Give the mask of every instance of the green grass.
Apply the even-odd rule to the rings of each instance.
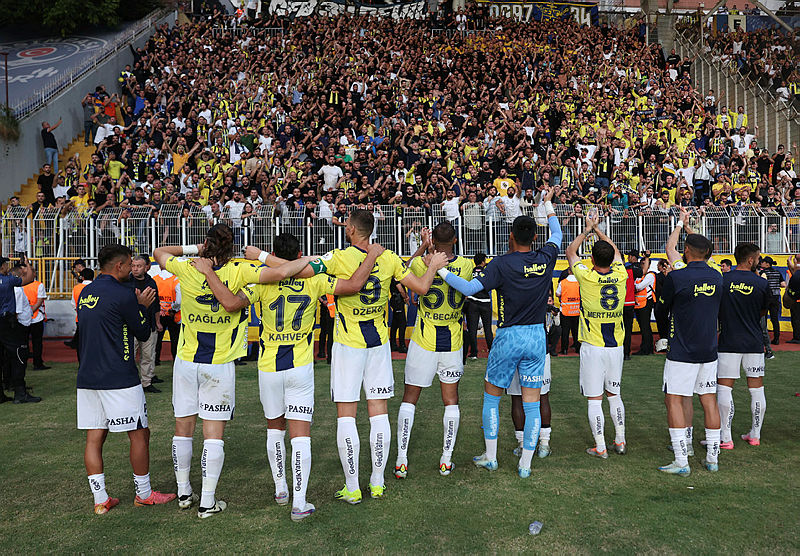
[[[387,473],[387,498],[350,506],[331,498],[344,482],[335,444],[335,409],[328,397],[328,365],[317,366],[317,411],[313,430],[313,466],[308,497],[319,511],[301,524],[289,522],[289,508],[274,505],[272,482],[265,455],[265,423],[259,402],[254,364],[238,368],[236,419],[227,428],[225,465],[217,494],[230,504],[225,514],[201,522],[194,511],[181,512],[175,506],[136,509],[125,435],[110,435],[104,451],[108,492],[122,499],[121,505],[105,516],[95,516],[82,462],[83,436],[75,427],[74,366],[61,364],[46,372],[29,372],[29,382],[44,399],[39,405],[0,405],[0,467],[3,477],[0,540],[5,551],[22,552],[250,552],[430,552],[435,553],[534,552],[781,553],[800,553],[798,413],[800,398],[794,398],[800,353],[780,353],[768,365],[766,384],[768,406],[761,448],[738,442],[734,451],[721,454],[721,472],[712,475],[701,468],[702,451],[696,440],[690,478],[663,476],[655,468],[671,460],[661,386],[663,356],[636,358],[625,366],[622,394],[626,404],[629,454],[600,461],[582,454],[591,441],[585,403],[578,391],[578,359],[553,359],[553,455],[543,461],[535,457],[533,474],[527,481],[517,478],[508,400],[501,405],[500,469],[493,473],[473,467],[471,457],[484,449],[479,420],[485,360],[469,363],[461,387],[461,423],[451,477],[441,477],[437,470],[442,434],[442,408],[437,385],[422,393],[411,440],[409,478],[399,482],[391,475],[397,447],[393,442]],[[147,395],[151,429],[151,475],[155,489],[175,491],[170,452],[172,426],[169,379],[161,394]],[[750,425],[749,398],[743,378],[736,384],[734,434],[745,432]],[[363,405],[357,418],[361,437],[361,483],[365,493],[369,475],[368,423]],[[198,428],[191,480],[196,491],[200,489],[200,433]],[[541,535],[529,537],[526,526],[535,519],[545,523]],[[389,402],[393,436],[400,396]],[[395,362],[395,381],[402,386],[402,362]],[[697,403],[695,424],[702,438],[702,414]],[[170,379],[171,367],[162,365],[158,374]],[[613,439],[613,426],[607,417],[607,439]]]

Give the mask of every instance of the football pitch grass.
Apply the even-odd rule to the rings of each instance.
[[[719,473],[711,474],[701,467],[702,412],[695,400],[695,455],[690,478],[661,475],[655,468],[671,461],[661,383],[664,356],[636,357],[625,365],[622,389],[627,415],[628,455],[599,460],[582,453],[591,443],[584,400],[578,390],[578,358],[553,359],[551,457],[534,460],[531,478],[517,478],[509,400],[502,401],[498,472],[474,468],[471,457],[484,451],[480,425],[484,360],[468,363],[460,386],[461,420],[451,476],[441,477],[437,468],[442,439],[442,406],[437,383],[422,393],[410,443],[408,479],[394,479],[396,416],[401,399],[403,361],[394,361],[397,395],[389,404],[393,439],[386,472],[387,498],[373,501],[367,494],[370,468],[368,420],[363,402],[359,409],[361,487],[366,499],[355,507],[332,498],[344,482],[336,448],[335,407],[329,400],[329,366],[317,364],[316,411],[312,435],[313,459],[308,499],[317,506],[317,513],[300,523],[290,522],[290,509],[273,503],[273,485],[265,454],[265,423],[258,396],[255,364],[237,368],[237,415],[225,433],[225,464],[216,495],[229,503],[227,512],[207,520],[198,520],[195,509],[181,512],[176,505],[134,508],[134,488],[127,458],[127,435],[110,434],[104,451],[107,490],[122,503],[107,515],[95,517],[82,459],[84,435],[75,428],[75,365],[57,364],[50,371],[29,372],[29,382],[44,399],[41,404],[0,405],[0,467],[3,476],[0,542],[6,552],[249,553],[364,553],[645,552],[668,553],[800,553],[799,426],[800,353],[779,353],[767,363],[766,392],[768,404],[761,447],[752,447],[737,439],[750,426],[749,395],[743,378],[735,386],[734,450],[721,453]],[[166,362],[156,370],[165,381],[162,394],[148,394],[151,440],[151,476],[154,489],[176,491],[170,453],[173,424],[171,409],[171,365]],[[197,427],[192,472],[192,487],[199,493],[202,434]],[[528,535],[528,524],[536,519],[545,525],[539,536]],[[613,441],[613,428],[605,401],[607,442]]]

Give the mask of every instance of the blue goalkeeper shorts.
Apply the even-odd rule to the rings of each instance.
[[[517,325],[498,329],[489,354],[485,378],[487,382],[500,388],[508,388],[513,378],[515,372],[519,372],[520,386],[530,388],[541,388],[542,386],[547,349],[545,329],[543,323],[533,325]]]

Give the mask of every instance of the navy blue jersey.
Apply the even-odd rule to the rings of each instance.
[[[497,290],[498,300],[498,326],[503,327],[544,323],[548,296],[550,291],[553,270],[558,254],[558,248],[555,244],[548,242],[539,250],[527,252],[513,252],[495,258],[487,265],[484,275],[477,277],[486,291]]]
[[[790,299],[792,299],[796,301],[800,300],[800,270],[797,270],[791,277],[787,284],[786,292]]]
[[[764,348],[761,325],[761,314],[766,309],[771,297],[768,281],[751,271],[739,270],[733,270],[723,275],[723,293],[719,316],[720,331],[719,338],[719,351],[733,353],[763,353]]]
[[[720,272],[703,261],[692,261],[684,267],[669,273],[665,280],[661,298],[665,307],[671,311],[671,327],[667,359],[680,362],[695,363],[705,363],[717,360],[717,324],[722,294],[723,279]]]
[[[78,325],[80,330],[79,339],[80,364],[77,377],[77,388],[84,389],[104,390],[128,388],[141,383],[135,360],[134,337],[144,342],[151,335],[151,326],[144,307],[139,305],[133,289],[109,275],[101,275],[81,291],[77,304]]]

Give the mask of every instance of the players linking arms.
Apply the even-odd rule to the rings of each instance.
[[[260,272],[259,283],[268,283],[277,282],[286,278],[294,276],[307,267],[310,261],[314,260],[316,257],[301,257],[294,261],[282,261],[286,264],[274,265],[271,267],[263,267]],[[166,269],[167,262],[172,256],[193,255],[202,257],[204,249],[204,244],[199,244],[195,246],[165,246],[157,248],[153,253],[154,258],[162,268]]]
[[[566,249],[566,255],[568,262],[571,267],[582,259],[578,254],[578,250],[580,246],[591,232],[595,233],[599,240],[609,243],[614,248],[614,254],[613,263],[622,262],[622,256],[617,247],[599,227],[599,215],[596,214],[592,217],[587,216],[586,221],[586,227],[573,241]]]
[[[250,306],[250,301],[244,291],[240,291],[235,296],[213,271],[210,261],[206,259],[197,259],[193,264],[198,271],[204,274],[214,295],[226,311],[234,312]],[[361,289],[368,278],[377,258],[386,250],[380,244],[371,244],[367,251],[367,256],[350,278],[338,280],[334,292],[335,296],[350,295],[356,293]],[[293,261],[282,262],[278,267],[265,267],[261,270],[259,283],[268,283],[276,281],[272,277],[275,272],[284,272],[296,269],[298,265],[296,263],[303,262],[301,270],[306,268],[310,259],[316,259],[316,257],[301,257]],[[270,255],[275,262],[284,260]],[[293,276],[290,274],[279,279]]]
[[[447,284],[467,296],[473,295],[484,289],[483,283],[477,278],[468,281],[450,272],[443,268],[439,272]],[[550,234],[551,234],[546,243],[551,243],[560,247],[563,238],[561,227],[553,209],[551,201],[555,192],[555,188],[551,188],[543,197],[547,214],[547,218]],[[515,243],[510,245],[510,251],[530,251],[530,245],[526,249],[522,249]]]

